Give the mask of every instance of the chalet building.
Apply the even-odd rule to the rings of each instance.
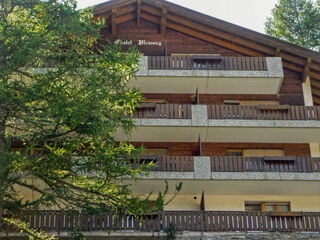
[[[163,232],[171,226],[177,231],[199,231],[204,232],[227,231],[241,231],[320,232],[320,113],[320,54],[269,36],[249,30],[162,0],[113,0],[97,5],[94,18],[105,18],[106,25],[102,32],[104,39],[121,44],[125,48],[135,45],[142,54],[139,71],[131,84],[140,88],[145,100],[135,114],[135,128],[129,139],[135,146],[145,146],[145,152],[141,158],[145,160],[156,160],[159,164],[132,189],[139,194],[156,193],[165,189],[165,179],[169,184],[169,199],[174,193],[174,185],[180,181],[184,182],[182,190],[169,204],[165,205],[162,213],[147,216],[141,224],[129,216],[116,224],[117,230]],[[88,220],[82,230],[106,230],[112,218],[102,217]],[[117,141],[128,140],[124,134],[118,133]]]
[[[252,31],[162,0],[114,0],[98,5],[95,10],[95,18],[105,18],[106,26],[103,31],[103,37],[126,47],[136,45],[143,55],[140,68],[131,86],[138,86],[146,99],[135,116],[136,127],[129,140],[137,146],[143,145],[146,149],[143,158],[158,161],[158,167],[134,187],[135,192],[143,193],[163,191],[167,179],[172,191],[177,180],[183,180],[182,192],[164,208],[166,220],[174,225],[177,230],[196,231],[249,230],[274,231],[319,231],[320,227],[320,107],[320,54],[280,40]],[[148,230],[157,230],[158,225],[149,223]],[[124,229],[130,229],[134,226],[128,220]],[[118,140],[128,140],[124,135],[118,134]]]

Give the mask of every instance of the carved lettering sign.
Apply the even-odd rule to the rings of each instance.
[[[162,42],[153,41],[141,40],[123,40],[117,39],[119,40],[115,40],[114,43],[122,45],[132,45],[134,44],[138,46],[156,46],[160,47],[162,46]]]

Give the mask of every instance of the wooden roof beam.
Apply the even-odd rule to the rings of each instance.
[[[312,90],[311,90],[313,95],[315,95],[319,97],[320,97],[320,89],[316,87],[313,85],[312,86]]]
[[[167,18],[167,9],[165,8],[163,8],[161,13],[160,28],[160,32],[161,36],[164,36],[166,32]]]
[[[262,57],[264,55],[261,53],[241,46],[231,42],[228,42],[219,38],[211,36],[207,34],[191,29],[188,28],[181,25],[176,24],[169,22],[167,22],[167,27],[185,34],[190,35],[208,42],[227,48],[234,50],[238,52],[243,53],[250,56],[258,56]],[[149,14],[143,11],[141,17],[142,15],[142,18],[150,22],[155,23],[159,23],[159,18]]]
[[[304,66],[303,74],[302,78],[302,82],[306,82],[307,79],[310,75],[310,68],[311,58],[307,58],[306,62]]]
[[[115,8],[114,7],[111,11],[111,35],[114,36],[117,34],[117,14],[118,10]]]
[[[140,26],[141,12],[141,0],[137,0],[137,9],[136,16],[137,14],[136,19],[137,17],[136,21],[137,19],[137,26]]]
[[[279,47],[275,49],[275,51],[274,56],[279,57],[280,57],[281,51],[281,49]]]
[[[281,47],[276,47],[265,45],[261,43],[254,41],[221,30],[217,28],[210,27],[196,22],[191,19],[186,19],[185,17],[174,14],[168,14],[167,21],[173,22],[190,28],[196,30],[213,35],[222,39],[226,39],[227,41],[231,41],[235,43],[252,49],[263,53],[270,56],[274,56],[277,48]],[[304,58],[295,55],[290,52],[286,52],[281,48],[281,57],[286,59],[291,62],[295,64],[301,65],[303,67],[305,62]],[[158,8],[152,5],[152,3],[148,1],[146,5],[145,3],[142,7],[144,11],[156,16],[160,16],[161,13]]]
[[[315,79],[311,78],[310,81],[311,79],[311,85],[313,89],[315,87],[320,89],[320,81],[319,81]]]
[[[320,98],[318,96],[314,96],[313,94],[313,102],[318,105],[320,105]]]

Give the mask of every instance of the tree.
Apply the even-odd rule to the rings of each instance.
[[[272,11],[272,17],[267,18],[265,25],[265,29],[267,34],[275,37],[301,46],[313,50],[320,51],[320,1],[318,0],[317,4],[310,0],[279,0],[275,7]]]
[[[0,211],[19,220],[21,212],[55,207],[89,212],[108,211],[138,215],[148,211],[150,206],[149,196],[139,196],[132,193],[129,185],[119,181],[124,177],[137,180],[140,175],[146,174],[150,164],[138,164],[136,169],[131,168],[132,161],[137,163],[140,150],[127,143],[116,143],[114,137],[116,131],[120,129],[127,133],[133,128],[131,116],[141,100],[141,94],[135,89],[131,89],[126,85],[138,69],[139,53],[133,48],[124,53],[119,46],[110,44],[104,46],[98,43],[102,41],[99,34],[104,22],[92,20],[92,11],[89,9],[78,11],[73,0],[50,0],[46,1],[22,0],[6,0],[0,2],[0,158]],[[36,195],[27,201],[18,192],[22,189],[32,190]],[[156,206],[160,208],[163,203],[163,193],[156,200]]]

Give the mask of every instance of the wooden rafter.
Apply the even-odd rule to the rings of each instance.
[[[311,79],[310,83],[311,81],[311,86],[314,87],[316,87],[320,89],[320,80],[318,80],[311,78],[310,81]]]
[[[320,105],[320,97],[318,96],[313,95],[313,102],[318,105]]]
[[[281,53],[281,50],[278,46],[275,50],[274,56],[279,57],[280,57]]]
[[[320,88],[314,87],[312,87],[312,94],[319,96],[320,96]]]
[[[141,12],[141,0],[137,0],[137,10],[136,14],[137,26],[140,26]]]
[[[165,8],[163,8],[161,13],[160,28],[160,32],[161,36],[164,36],[166,31],[167,19],[167,9]]]
[[[307,58],[306,62],[304,66],[302,81],[302,82],[306,82],[307,79],[310,75],[310,68],[311,58]]]
[[[259,52],[240,46],[230,42],[227,42],[219,38],[211,36],[195,30],[192,30],[188,28],[178,24],[170,23],[172,22],[167,22],[167,27],[181,32],[198,38],[217,45],[221,46],[246,54],[250,56],[263,56],[263,54]],[[154,23],[159,23],[159,18],[147,13],[143,12],[141,17],[148,21]]]
[[[234,42],[235,44],[244,46],[245,44],[250,45],[249,48],[250,48],[257,51],[265,53],[269,55],[273,55],[274,51],[274,48],[267,47],[260,44],[256,44],[255,42],[251,42],[248,44],[248,41],[228,33],[220,31],[220,30],[205,26],[201,24],[196,23],[191,20],[178,16],[170,14],[168,14],[167,19],[168,23],[174,24],[178,24],[182,26],[183,27],[187,27],[187,29],[200,31],[207,34],[211,35]],[[144,11],[150,13],[155,16],[160,17],[160,12],[155,8],[144,4],[142,7]]]
[[[255,32],[250,30],[222,20],[212,17],[206,15],[183,7],[182,6],[174,5],[168,2],[159,0],[147,0],[147,4],[156,7],[162,2],[162,6],[166,7],[176,15],[182,16],[186,19],[192,19],[194,22],[201,23],[201,25],[206,25],[210,27],[214,27],[218,29],[223,31],[227,31],[248,41],[252,41],[260,44],[274,48],[280,47],[282,52],[286,52],[296,56],[304,58],[311,57],[320,64],[320,56],[317,52],[305,49],[305,48],[268,36],[264,34]]]

